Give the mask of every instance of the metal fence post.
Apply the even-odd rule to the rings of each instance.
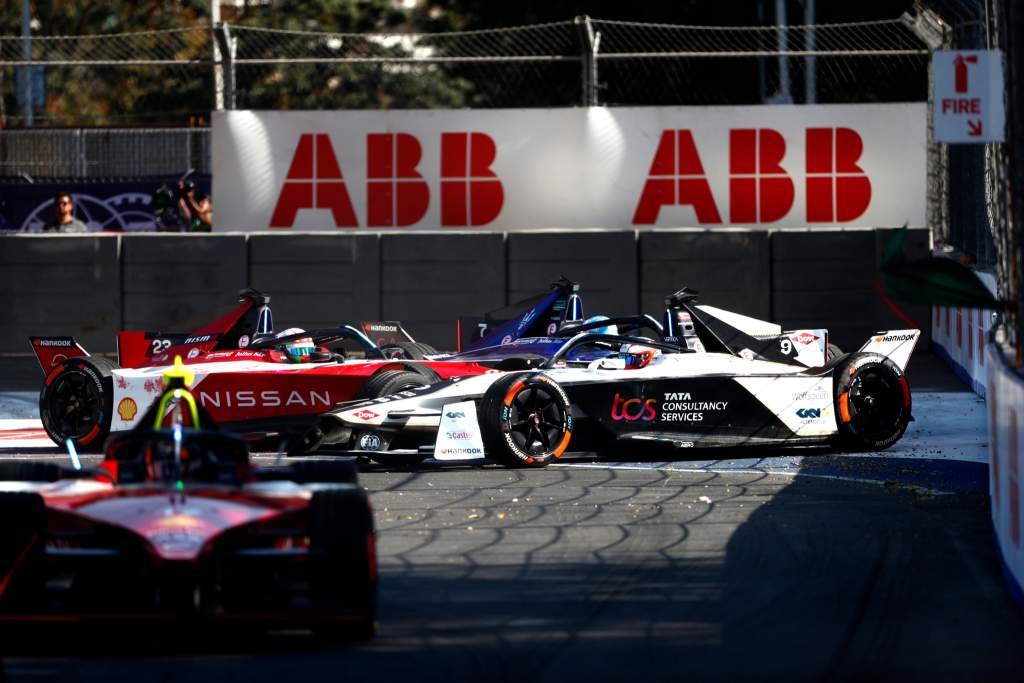
[[[581,47],[582,79],[582,106],[598,106],[598,80],[597,57],[600,41],[600,32],[595,33],[589,16],[576,16],[574,20],[579,32]]]
[[[218,49],[215,53],[215,73],[219,75],[220,84],[222,84],[222,90],[218,87],[217,98],[217,110],[227,109],[232,111],[235,107],[235,75],[234,60],[236,44],[230,35],[229,25],[225,23],[219,23],[214,29],[214,33]]]

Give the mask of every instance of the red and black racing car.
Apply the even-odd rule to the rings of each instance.
[[[218,429],[181,381],[158,396],[139,428],[109,437],[100,467],[84,469],[72,447],[72,467],[25,461],[0,463],[0,625],[8,638],[28,624],[119,622],[157,624],[180,619],[201,623],[236,622],[251,627],[310,628],[327,636],[371,637],[375,631],[377,571],[373,517],[366,493],[359,485],[352,461],[295,461],[287,466],[262,468],[251,465],[245,440]]]
[[[248,288],[240,292],[240,306],[189,334],[122,332],[118,334],[118,363],[88,353],[71,337],[31,337],[31,345],[46,375],[39,402],[43,427],[54,442],[63,446],[69,438],[78,449],[99,450],[108,434],[133,429],[139,422],[141,412],[162,390],[161,375],[177,355],[195,372],[194,393],[202,406],[224,427],[253,439],[266,439],[271,448],[283,445],[289,452],[301,452],[348,437],[319,430],[319,416],[340,402],[384,396],[458,376],[472,376],[488,370],[477,363],[415,360],[433,349],[410,341],[397,323],[368,323],[318,330],[286,330],[275,334],[267,296]],[[381,333],[386,346],[377,345],[366,333]],[[405,358],[388,358],[399,350]]]

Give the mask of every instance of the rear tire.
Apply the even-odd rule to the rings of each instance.
[[[344,613],[353,615],[355,619],[315,627],[318,635],[332,639],[345,636],[363,640],[372,638],[376,633],[376,610],[377,570],[373,516],[366,491],[357,486],[347,486],[315,492],[309,504],[310,566],[310,585],[311,597],[320,607],[324,615]]]
[[[112,371],[120,366],[102,357],[84,356],[66,360],[48,375],[39,398],[40,415],[44,429],[55,443],[62,447],[70,437],[78,450],[94,452],[100,450],[110,430],[113,408]]]
[[[839,447],[847,450],[874,451],[886,449],[902,437],[910,421],[912,404],[909,385],[903,372],[888,357],[872,353],[853,353],[839,363],[834,372],[834,405],[837,419]]]
[[[408,390],[431,385],[429,380],[422,373],[401,369],[379,371],[370,377],[359,392],[356,398],[362,400],[379,398]]]
[[[542,467],[562,455],[569,443],[573,427],[570,402],[563,389],[553,380],[541,373],[527,374],[517,373],[504,376],[490,386],[482,398],[478,415],[486,452],[508,467]]]
[[[430,345],[418,342],[396,342],[381,347],[387,358],[415,360],[422,360],[429,355],[434,355],[438,353],[436,349]]]

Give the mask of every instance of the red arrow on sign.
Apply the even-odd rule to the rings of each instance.
[[[983,122],[980,120],[968,120],[967,122],[969,130],[967,135],[974,137],[981,136],[983,131]]]

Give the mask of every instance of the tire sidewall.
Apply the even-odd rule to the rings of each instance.
[[[907,390],[907,396],[896,423],[896,430],[891,434],[883,438],[874,438],[858,432],[852,421],[844,422],[842,416],[842,407],[843,396],[849,393],[855,379],[869,370],[881,368],[892,374],[898,383],[905,382],[905,375],[895,363],[885,356],[872,353],[855,353],[846,357],[836,369],[834,377],[834,406],[840,443],[844,446],[855,449],[874,450],[882,450],[891,446],[903,436],[910,421],[911,405],[909,386]]]
[[[59,431],[50,413],[49,406],[52,391],[64,374],[77,373],[83,374],[95,387],[99,396],[99,413],[96,424],[100,429],[91,431],[85,437],[73,439],[75,446],[82,449],[98,448],[109,433],[112,415],[112,380],[107,367],[91,360],[87,357],[79,357],[66,360],[56,369],[52,370],[40,393],[39,402],[40,416],[43,427],[49,437],[59,446],[63,446],[68,436]]]
[[[563,450],[557,446],[541,454],[529,453],[518,446],[512,437],[511,422],[511,401],[523,391],[536,386],[542,387],[553,395],[560,401],[562,414],[561,437],[564,441],[567,434],[571,437],[573,422],[571,404],[565,391],[556,381],[541,373],[525,375],[511,375],[492,385],[488,393],[490,399],[482,409],[489,412],[482,421],[489,447],[496,450],[495,456],[507,463],[522,467],[536,467],[545,466],[553,459],[561,456]],[[514,394],[507,403],[504,398],[514,390]],[[516,389],[517,383],[522,385]]]

